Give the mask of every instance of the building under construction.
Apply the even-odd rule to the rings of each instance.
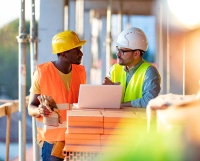
[[[12,130],[10,127],[12,115],[18,112],[19,120],[19,154],[18,159],[21,161],[28,160],[32,160],[36,161],[40,159],[40,153],[39,148],[36,143],[36,127],[34,117],[32,120],[32,136],[33,141],[32,150],[33,159],[27,156],[26,145],[26,128],[26,109],[28,101],[28,97],[25,93],[26,83],[26,66],[31,65],[31,74],[35,71],[37,65],[43,63],[57,59],[57,56],[52,54],[52,37],[59,32],[67,30],[72,30],[76,32],[81,39],[87,40],[87,43],[83,46],[82,51],[84,55],[81,64],[85,66],[87,77],[87,84],[101,84],[113,63],[116,63],[116,49],[113,43],[120,32],[126,28],[133,27],[141,28],[147,35],[149,42],[149,46],[145,59],[155,65],[159,72],[161,77],[161,90],[160,95],[167,96],[166,98],[171,101],[169,107],[174,110],[169,111],[161,109],[150,111],[153,117],[149,117],[149,111],[144,108],[139,108],[130,110],[135,114],[131,117],[138,119],[137,126],[133,131],[137,131],[138,126],[149,132],[151,122],[158,123],[151,126],[160,130],[173,129],[177,125],[187,129],[191,132],[189,141],[183,144],[188,151],[190,145],[194,151],[200,147],[199,132],[199,124],[192,126],[185,123],[194,118],[191,124],[200,121],[197,115],[200,106],[199,101],[200,94],[198,92],[200,87],[199,83],[200,63],[200,53],[199,39],[200,33],[200,20],[196,22],[192,20],[198,15],[188,15],[194,11],[197,5],[196,1],[186,2],[179,1],[179,5],[171,0],[56,0],[46,0],[38,1],[32,0],[30,8],[32,12],[30,19],[30,35],[26,35],[25,24],[25,0],[22,0],[21,4],[19,24],[19,34],[17,38],[19,45],[19,99],[7,102],[0,106],[0,117],[7,117],[6,128],[6,148],[5,161],[10,160],[9,156],[10,134]],[[113,111],[108,111],[88,113],[83,111],[86,120],[94,119],[100,127],[101,124],[102,131],[92,131],[99,136],[89,134],[85,139],[85,132],[81,139],[99,145],[107,139],[107,135],[113,134],[110,130],[116,122],[110,122],[109,117]],[[66,145],[63,155],[69,160],[91,160],[91,155],[97,158],[101,155],[101,146],[90,146],[83,147],[79,146],[74,148]],[[30,43],[31,63],[27,65],[25,60],[27,51],[26,47],[27,43]],[[77,156],[79,152],[87,152],[86,158]],[[38,27],[36,28],[35,14],[39,14]],[[150,110],[156,104],[160,104],[158,100],[149,105]],[[191,160],[189,153],[180,157]],[[72,116],[77,115],[72,112],[68,114],[69,121]],[[86,128],[82,128],[75,132],[81,134]],[[35,6],[39,5],[39,13],[35,13]],[[117,135],[114,142],[118,140],[126,142]],[[184,107],[180,112],[176,110],[177,106]],[[65,135],[69,140],[76,136],[69,135]],[[121,133],[117,131],[114,135],[118,134],[123,135],[130,132]],[[114,113],[115,118],[120,118],[119,113]],[[198,158],[197,152],[192,155]],[[92,117],[93,113],[98,119]],[[81,118],[75,118],[81,122]],[[135,134],[135,138],[140,134]],[[69,142],[67,144],[77,144]],[[169,158],[164,160],[174,160]],[[89,136],[91,140],[87,140]],[[68,123],[73,124],[73,121]],[[73,134],[73,129],[70,129]]]

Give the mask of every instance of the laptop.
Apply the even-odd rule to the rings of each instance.
[[[86,108],[93,109],[98,108],[96,109],[107,108],[120,108],[121,101],[122,97],[122,88],[124,88],[120,85],[97,85],[81,84],[80,87],[78,99],[78,103],[72,104],[77,108]]]

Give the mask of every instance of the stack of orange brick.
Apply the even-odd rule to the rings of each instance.
[[[122,146],[130,139],[126,137],[126,134],[134,134],[136,137],[138,128],[146,127],[147,120],[146,119],[146,109],[125,108],[123,109],[114,109],[92,110],[94,109],[86,110],[75,110],[67,111],[67,130],[65,134],[65,145],[64,152],[99,152],[103,151],[107,147],[115,147],[117,148]]]
[[[84,111],[78,110],[80,111],[68,111],[67,114],[67,130],[65,136],[65,150],[68,151],[89,151],[91,152],[96,151],[100,151],[100,134],[103,134],[103,116],[102,116],[100,111]]]

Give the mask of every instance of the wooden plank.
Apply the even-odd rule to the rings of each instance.
[[[6,115],[5,109],[6,107],[1,105],[0,108],[0,117],[2,117]]]
[[[6,115],[6,107],[14,105],[11,103],[6,103],[2,105],[0,105],[0,117],[2,117]]]
[[[11,110],[11,114],[19,111],[19,106],[17,101],[16,101],[14,102],[13,102]]]
[[[5,103],[1,105],[0,106],[0,117],[2,117],[6,115],[5,111],[5,107],[7,106],[11,106],[11,114],[17,112],[18,112],[19,108],[19,101],[17,100],[12,100],[0,99],[0,103]],[[29,95],[25,97],[26,104],[26,108],[28,106],[29,96]]]

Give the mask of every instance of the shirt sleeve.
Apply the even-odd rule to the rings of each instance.
[[[111,80],[112,80],[111,77],[111,73],[113,69],[113,66],[115,65],[112,65],[109,70],[109,71],[106,76],[107,77]]]
[[[143,85],[142,98],[134,100],[131,101],[131,105],[134,107],[141,107],[146,108],[147,105],[150,100],[156,97],[157,97],[160,92],[161,89],[160,84],[160,76],[157,70],[154,66],[150,66],[147,70],[145,76],[144,84]]]
[[[39,79],[39,75],[37,69],[34,73],[32,80],[32,84],[30,90],[29,89],[30,93],[39,94],[41,93]]]

